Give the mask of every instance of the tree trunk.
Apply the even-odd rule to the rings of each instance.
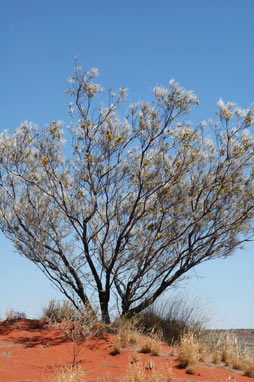
[[[101,319],[103,323],[109,324],[110,322],[110,317],[109,313],[108,306],[109,299],[107,293],[103,292],[102,291],[99,295],[100,304],[101,314]]]

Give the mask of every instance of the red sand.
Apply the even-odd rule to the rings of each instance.
[[[22,320],[4,321],[0,323],[0,382],[47,382],[54,371],[60,366],[69,366],[73,358],[73,343],[66,341],[64,334],[60,329],[52,328],[48,328],[46,324],[41,321],[35,320]],[[136,353],[144,366],[151,361],[158,371],[162,371],[171,366],[173,370],[173,382],[193,381],[226,382],[249,382],[254,380],[245,376],[238,372],[224,368],[211,366],[201,361],[195,374],[191,375],[186,374],[186,370],[177,368],[177,362],[171,355],[171,350],[169,346],[161,343],[161,354],[158,356],[154,356],[138,353],[138,346],[130,346],[120,354],[115,356],[111,355],[112,346],[116,341],[116,336],[108,334],[103,338],[92,338],[87,340],[83,345],[77,357],[78,361],[84,372],[84,381],[101,381],[106,378],[118,381],[120,377],[123,378],[130,367],[135,367],[131,363],[131,354]],[[152,371],[147,371],[148,375]]]

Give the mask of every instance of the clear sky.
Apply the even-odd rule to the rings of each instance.
[[[97,67],[100,71],[100,82],[104,88],[128,87],[129,91],[128,101],[151,100],[151,90],[155,84],[167,86],[169,79],[174,78],[187,89],[193,89],[200,101],[200,105],[190,117],[194,123],[209,118],[219,98],[236,102],[244,109],[254,101],[254,0],[58,0],[0,0],[0,43],[1,61],[0,130],[8,129],[12,131],[24,120],[30,120],[42,127],[53,119],[68,122],[68,97],[64,93],[67,78],[72,75],[75,55],[83,68]],[[199,296],[210,308],[211,326],[226,328],[254,328],[254,245],[250,244],[243,250],[237,250],[233,256],[225,260],[217,260],[203,264],[190,274],[192,278],[180,287],[191,295]],[[29,317],[39,316],[42,304],[52,298],[63,298],[34,265],[14,252],[12,245],[0,233],[0,315],[12,306],[15,310],[25,311]]]

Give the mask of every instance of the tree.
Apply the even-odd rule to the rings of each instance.
[[[19,253],[34,262],[77,308],[81,305],[92,310],[91,291],[96,291],[103,321],[110,322],[109,301],[117,301],[121,314],[130,316],[138,313],[153,303],[160,295],[184,276],[190,269],[207,260],[229,256],[238,245],[251,239],[254,205],[254,184],[252,166],[254,151],[254,139],[247,129],[254,124],[254,109],[242,110],[236,104],[219,101],[214,123],[206,128],[204,121],[194,128],[186,119],[191,107],[200,104],[194,94],[181,88],[176,82],[170,81],[169,89],[155,86],[153,102],[147,103],[143,102],[129,107],[125,118],[120,119],[118,115],[123,113],[126,89],[120,89],[118,96],[109,90],[107,107],[100,103],[101,87],[93,81],[97,74],[96,68],[84,74],[81,68],[76,66],[74,75],[69,81],[69,89],[65,91],[75,100],[70,106],[73,122],[67,133],[68,143],[64,146],[62,123],[53,121],[43,129],[25,121],[11,136],[5,130],[0,136],[0,229],[14,244]]]

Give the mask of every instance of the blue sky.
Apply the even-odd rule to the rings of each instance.
[[[67,78],[72,75],[75,55],[84,68],[98,67],[100,71],[100,81],[103,87],[115,89],[126,86],[129,90],[128,101],[150,100],[152,87],[157,84],[167,86],[169,79],[174,78],[187,89],[193,89],[200,101],[200,105],[190,117],[194,124],[211,116],[210,110],[215,108],[219,98],[235,101],[244,109],[254,101],[254,0],[127,0],[9,0],[0,2],[1,72],[0,130],[8,129],[12,131],[24,120],[29,120],[43,126],[53,119],[68,122],[68,98],[64,93]],[[254,262],[254,244],[249,244],[243,251],[237,250],[233,256],[225,260],[216,260],[202,265],[189,275],[193,277],[181,286],[180,290],[187,290],[190,295],[199,295],[204,302],[208,301],[211,313],[211,325],[226,328],[254,328],[254,280],[253,276]],[[7,308],[25,311],[31,317],[39,314],[42,303],[52,298],[62,299],[60,294],[52,288],[49,281],[30,262],[14,252],[12,246],[0,233],[0,314],[4,314]]]

